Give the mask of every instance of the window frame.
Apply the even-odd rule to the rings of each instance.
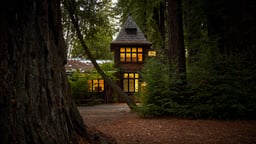
[[[129,93],[134,93],[139,92],[139,81],[140,75],[138,73],[134,72],[126,72],[124,73],[123,74],[123,88],[124,92]]]
[[[105,88],[105,84],[104,79],[90,79],[92,80],[88,80],[88,92],[104,92]]]
[[[132,47],[120,47],[119,52],[119,59],[120,63],[142,63],[144,59],[143,48],[144,47],[136,47],[130,46]]]

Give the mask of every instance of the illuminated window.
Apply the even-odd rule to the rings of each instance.
[[[150,57],[156,56],[156,51],[148,51],[148,56],[152,56]]]
[[[89,92],[103,92],[104,90],[104,80],[102,79],[99,79],[95,80],[88,80],[88,88]]]
[[[123,76],[123,88],[125,92],[138,92],[139,88],[139,74],[137,73],[124,73]]]
[[[143,49],[141,48],[133,47],[129,47],[123,48],[124,47],[120,48],[120,62],[124,62],[131,63],[129,62],[135,63],[144,61],[143,60]]]

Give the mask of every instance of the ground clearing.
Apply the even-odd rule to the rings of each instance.
[[[78,107],[79,110],[85,122],[88,126],[93,127],[105,133],[114,137],[118,144],[256,144],[256,120],[240,120],[230,121],[208,120],[194,120],[171,118],[164,118],[160,119],[154,118],[141,118],[130,112],[128,107],[124,104],[105,104],[103,105],[92,106],[86,107]]]

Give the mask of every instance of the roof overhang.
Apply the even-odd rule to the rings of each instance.
[[[147,42],[147,43],[139,41],[121,41],[115,42],[115,41],[111,43],[110,46],[111,51],[113,51],[113,50],[122,46],[128,46],[132,47],[133,46],[137,47],[139,46],[147,48],[150,48],[152,44],[151,42]]]

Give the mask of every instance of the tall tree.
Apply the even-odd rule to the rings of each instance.
[[[207,34],[207,25],[205,13],[203,6],[204,2],[201,0],[183,0],[183,16],[184,32],[184,36],[187,53],[187,58],[188,66],[199,60],[198,56],[200,51],[200,49],[203,45],[201,41],[205,41]]]
[[[181,81],[181,83],[182,85],[187,83],[186,72],[185,53],[184,38],[183,33],[183,29],[182,10],[182,1],[180,0],[168,0],[168,40],[169,56],[168,54],[170,66],[171,67],[175,66],[176,72],[178,77]]]
[[[207,15],[208,27],[209,36],[218,38],[217,44],[218,42],[219,50],[223,55],[234,55],[242,53],[246,53],[251,58],[253,58],[255,53],[255,39],[254,41],[255,35],[255,15],[256,17],[255,10],[256,2],[252,0],[245,1],[239,0],[235,0],[233,1],[229,0],[225,1],[218,0],[214,1],[205,2],[205,10]]]
[[[86,42],[96,59],[110,59],[113,57],[108,47],[112,41],[112,37],[115,31],[114,26],[113,19],[112,4],[111,0],[101,0],[103,1],[93,0],[87,1],[81,0],[77,0],[74,6],[75,6],[77,10],[77,14],[79,17],[79,25],[81,28],[81,33],[85,39],[83,40]],[[67,11],[63,5],[62,10],[63,19],[62,17],[63,28],[65,34],[65,38],[68,48],[68,57],[82,57],[87,58],[86,54],[85,54],[81,45],[78,38],[75,36],[76,34],[75,28],[73,26],[70,18]]]
[[[1,19],[0,26],[0,113],[1,117],[0,122],[0,143],[6,144],[8,143],[29,144],[33,143],[58,144],[77,143],[88,136],[87,130],[77,109],[74,105],[70,95],[70,91],[65,72],[64,66],[66,59],[65,47],[62,32],[60,17],[60,1],[56,0],[43,0],[39,1],[35,0],[25,1],[14,0],[16,1],[7,1],[0,6],[0,17]]]
[[[73,0],[64,0],[64,3],[66,7],[69,12],[72,22],[76,30],[78,38],[79,39],[82,46],[82,47],[86,53],[88,57],[91,61],[97,71],[103,78],[109,86],[111,86],[116,93],[125,99],[127,104],[131,110],[135,110],[133,109],[136,108],[136,103],[119,87],[115,82],[110,79],[100,67],[96,61],[96,60],[88,47],[85,43],[84,39],[79,26],[78,24],[79,20],[76,10],[75,5],[75,1]]]
[[[165,45],[166,35],[166,25],[165,27],[166,19],[165,21],[166,15],[166,0],[162,0],[160,1],[158,2],[160,3],[157,3],[153,10],[153,19],[156,21],[157,29],[159,32],[161,38],[161,42],[160,47],[163,49],[165,49],[166,43]]]
[[[190,83],[195,90],[195,94],[190,102],[190,104],[194,103],[194,109],[203,116],[207,116],[219,118],[237,118],[254,117],[255,109],[255,73],[256,69],[255,60],[255,56],[256,18],[256,11],[255,13],[256,2],[252,0],[245,1],[239,0],[224,0],[226,1],[218,0],[213,1],[197,0],[193,1],[189,0],[184,0],[186,8],[185,13],[187,40],[189,49],[188,54],[188,58],[191,60],[189,64],[189,73],[188,78]],[[203,103],[207,105],[200,106],[199,103]],[[209,111],[205,114],[202,114],[206,111]]]

